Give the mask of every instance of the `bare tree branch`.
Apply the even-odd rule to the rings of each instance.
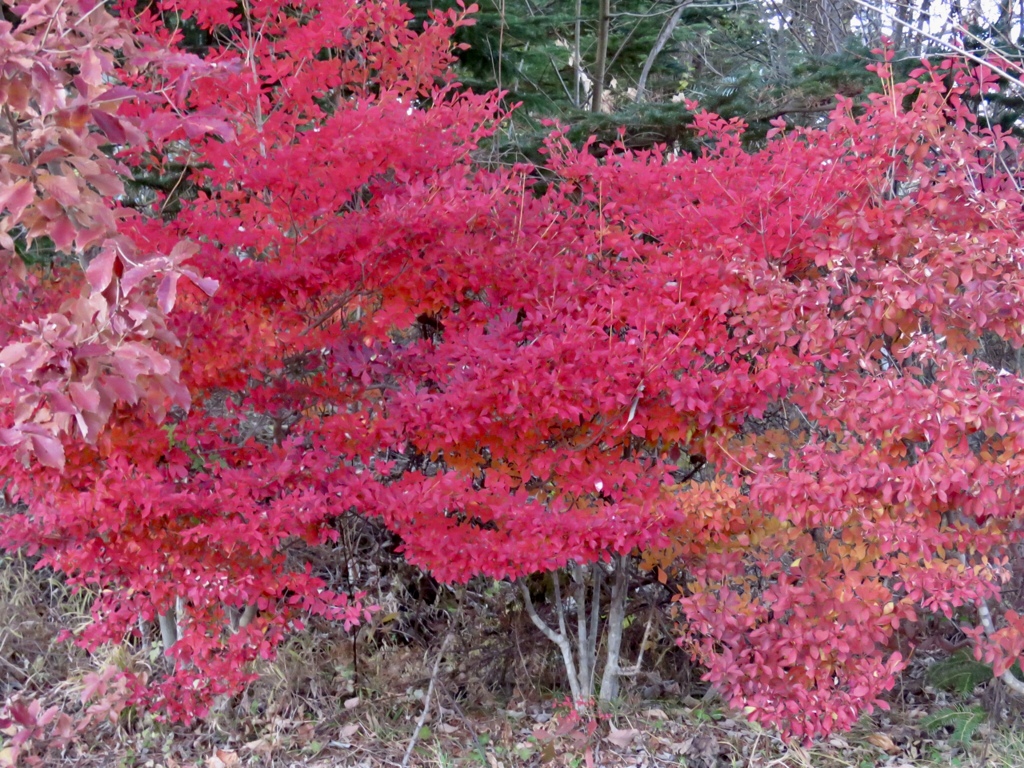
[[[570,689],[575,701],[583,699],[571,646],[568,637],[563,633],[555,632],[537,613],[529,593],[529,589],[525,582],[519,582],[525,610],[532,621],[543,634],[560,649],[570,683]],[[563,616],[563,629],[564,627],[564,613]]]
[[[639,103],[644,101],[647,81],[655,61],[672,35],[682,16],[687,6],[683,3],[679,5],[666,21],[644,63],[637,86],[637,91],[635,101]]]

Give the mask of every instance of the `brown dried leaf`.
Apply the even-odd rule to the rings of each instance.
[[[868,736],[866,740],[874,746],[890,754],[898,753],[900,750],[889,736],[881,732],[877,732]]]
[[[612,744],[621,748],[628,747],[641,733],[635,729],[618,729],[611,725],[609,733],[604,739]]]
[[[681,741],[669,743],[668,747],[671,752],[677,755],[684,755],[688,754],[693,742],[693,737],[689,737]]]
[[[274,744],[264,736],[253,741],[248,742],[242,747],[258,754],[269,755],[274,749]]]

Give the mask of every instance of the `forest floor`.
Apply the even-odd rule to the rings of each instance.
[[[188,728],[161,723],[130,708],[90,728],[62,749],[47,749],[45,743],[30,744],[19,764],[95,768],[318,768],[408,766],[506,768],[548,766],[563,768],[669,767],[822,768],[926,767],[1019,768],[1024,765],[1024,709],[988,679],[991,673],[962,651],[950,650],[957,640],[949,625],[935,624],[931,637],[918,637],[911,665],[890,696],[891,711],[864,715],[853,730],[806,746],[791,744],[729,712],[699,680],[700,672],[673,642],[671,619],[650,633],[642,673],[626,681],[622,698],[610,713],[594,720],[579,719],[564,703],[557,653],[520,612],[512,591],[494,583],[460,598],[407,582],[403,600],[395,588],[371,623],[352,636],[316,623],[284,644],[277,659],[264,665],[258,681],[200,726]],[[90,654],[58,639],[59,632],[88,622],[88,595],[70,593],[55,579],[20,558],[0,558],[0,703],[13,697],[80,714],[85,677],[111,665],[140,672],[164,663],[158,652],[137,643]],[[638,606],[634,631],[625,633],[625,656],[635,658],[651,606]],[[4,765],[4,735],[0,730],[0,768]]]

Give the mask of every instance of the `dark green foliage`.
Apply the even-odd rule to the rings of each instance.
[[[69,257],[65,254],[61,254],[57,252],[52,240],[46,236],[36,237],[29,243],[23,231],[14,238],[15,251],[23,263],[29,267],[45,267],[58,266]]]
[[[627,145],[636,148],[666,143],[686,152],[697,148],[686,128],[692,115],[683,100],[695,100],[701,107],[730,118],[739,116],[750,125],[746,140],[760,142],[775,118],[782,117],[794,124],[813,124],[822,120],[834,103],[835,93],[858,97],[878,88],[878,79],[864,68],[877,58],[870,50],[874,45],[850,37],[839,52],[813,52],[797,30],[779,22],[773,6],[754,3],[719,4],[685,9],[653,64],[645,89],[646,101],[636,103],[636,87],[645,63],[677,3],[612,0],[605,114],[591,114],[586,84],[594,72],[598,0],[581,0],[580,47],[584,84],[578,89],[572,58],[575,45],[575,3],[571,0],[481,0],[476,25],[460,31],[460,41],[471,46],[460,55],[460,79],[475,90],[506,89],[508,106],[519,104],[509,129],[499,137],[496,156],[538,158],[536,151],[548,130],[542,123],[550,118],[571,126],[570,138],[578,143],[595,134],[601,142],[614,141],[622,131]],[[455,0],[412,0],[411,7],[422,20],[431,9],[455,6]]]
[[[979,705],[968,707],[959,706],[940,710],[922,719],[921,724],[924,729],[930,733],[937,733],[944,730],[948,735],[948,740],[961,746],[965,746],[970,743],[979,727],[985,722],[987,715],[984,709]]]
[[[522,103],[521,112],[533,118],[552,117],[568,120],[586,110],[589,102],[586,89],[582,84],[577,95],[575,72],[571,62],[575,45],[576,4],[571,0],[541,2],[537,0],[481,0],[475,26],[462,29],[458,39],[471,47],[460,55],[462,82],[475,89],[486,90],[496,87],[508,91],[508,104]],[[613,4],[608,55],[609,67],[606,85],[616,94],[622,94],[635,85],[643,64],[672,8],[672,4],[619,0]],[[581,0],[580,29],[580,48],[584,73],[590,77],[596,54],[598,0]],[[455,0],[411,0],[410,7],[422,19],[431,8],[455,7]],[[661,81],[672,84],[679,68],[669,60],[657,74]]]
[[[966,649],[961,649],[930,667],[927,674],[927,679],[930,684],[940,689],[955,693],[966,694],[971,692],[978,686],[991,680],[993,676],[991,666],[975,660],[971,652]]]
[[[580,22],[581,79],[578,86],[573,60],[575,45],[575,3],[570,0],[546,3],[518,0],[483,0],[474,26],[460,30],[460,41],[471,46],[460,55],[460,81],[478,91],[499,88],[507,92],[506,105],[517,105],[511,129],[500,138],[502,151],[537,159],[536,150],[548,132],[543,122],[553,119],[571,126],[574,141],[596,134],[603,141],[613,141],[622,128],[631,147],[678,141],[690,113],[683,104],[660,103],[634,104],[635,87],[642,68],[673,5],[625,0],[613,3],[608,52],[608,72],[605,85],[607,114],[591,114],[588,84],[593,72],[597,41],[597,0],[582,0]],[[648,81],[648,92],[666,96],[665,102],[679,91],[685,68],[672,53],[672,44],[663,51]],[[428,9],[454,6],[454,0],[414,0],[410,4],[419,17],[425,17]]]

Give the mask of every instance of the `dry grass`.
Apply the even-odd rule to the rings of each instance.
[[[399,764],[420,715],[440,637],[451,629],[455,636],[440,666],[435,702],[411,761],[414,766],[506,768],[541,766],[757,768],[940,768],[1015,768],[1024,764],[1024,739],[1013,727],[1020,716],[1004,702],[990,703],[1008,719],[969,721],[970,731],[960,728],[985,691],[956,695],[930,689],[920,669],[905,680],[890,714],[864,718],[854,731],[807,748],[785,744],[774,735],[736,719],[703,692],[670,648],[646,657],[661,664],[631,683],[617,711],[591,728],[560,708],[558,658],[518,611],[509,589],[490,583],[462,593],[435,589],[428,603],[396,587],[386,597],[391,603],[354,637],[318,621],[283,646],[277,660],[260,668],[261,679],[207,722],[193,728],[172,727],[128,709],[116,723],[92,730],[65,752],[45,754],[43,765],[233,768],[243,766],[380,767]],[[0,558],[0,697],[32,697],[74,713],[83,676],[108,664],[138,669],[150,663],[143,651],[125,646],[90,655],[56,638],[62,629],[75,629],[88,621],[89,594],[71,594],[59,580],[21,556]]]
[[[35,695],[52,692],[77,677],[90,666],[88,655],[71,644],[58,640],[61,630],[73,630],[89,621],[88,607],[92,597],[86,593],[72,594],[64,584],[48,570],[36,570],[34,561],[20,555],[0,555],[0,674],[0,700],[16,695]]]

